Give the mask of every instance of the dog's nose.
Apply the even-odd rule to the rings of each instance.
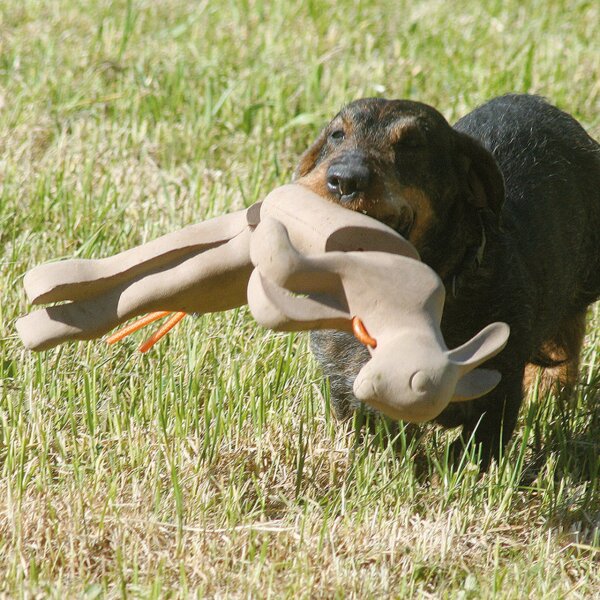
[[[327,187],[330,193],[331,193],[343,202],[348,202],[352,200],[361,192],[366,190],[370,179],[371,173],[369,168],[361,157],[348,156],[345,160],[332,164],[327,171]]]

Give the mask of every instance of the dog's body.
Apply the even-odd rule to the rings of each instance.
[[[321,195],[382,220],[407,237],[418,249],[424,262],[436,270],[446,285],[447,295],[442,328],[448,347],[456,347],[492,321],[505,321],[512,327],[508,347],[487,365],[502,372],[502,381],[495,390],[479,400],[450,406],[436,420],[446,427],[462,426],[462,439],[481,443],[484,463],[497,454],[512,435],[522,399],[524,373],[528,363],[548,368],[559,383],[570,384],[576,375],[585,326],[586,308],[600,296],[600,147],[573,118],[536,96],[510,95],[493,100],[461,119],[453,128],[432,108],[416,102],[373,99],[354,101],[339,114],[301,158],[296,177]],[[358,404],[352,393],[353,379],[368,357],[366,350],[347,334],[319,331],[312,336],[312,347],[331,383],[332,403],[339,418],[347,416]]]

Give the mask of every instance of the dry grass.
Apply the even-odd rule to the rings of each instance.
[[[198,1],[9,0],[0,5],[0,328],[0,593],[10,597],[311,597],[600,598],[600,423],[599,388],[600,310],[592,311],[579,386],[569,403],[532,395],[523,410],[518,436],[501,465],[480,479],[471,462],[454,471],[446,463],[449,435],[432,427],[400,432],[392,445],[390,431],[361,436],[356,423],[341,425],[330,419],[326,392],[302,336],[275,336],[258,329],[244,311],[189,320],[147,357],[134,353],[136,340],[111,349],[99,343],[70,345],[35,356],[22,350],[13,330],[14,319],[28,309],[19,282],[27,268],[52,257],[107,255],[204,217],[249,204],[289,177],[297,157],[322,124],[346,101],[364,95],[404,96],[431,102],[452,119],[488,98],[507,91],[540,92],[577,116],[597,138],[600,133],[600,54],[597,41],[598,5],[584,0],[468,3],[381,1]]]

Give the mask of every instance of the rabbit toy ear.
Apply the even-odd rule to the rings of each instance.
[[[446,353],[448,360],[457,366],[462,374],[468,373],[484,362],[488,360],[500,352],[506,346],[510,332],[509,326],[505,323],[499,322],[495,322],[487,326],[471,339],[462,345]]]
[[[510,327],[505,323],[497,322],[489,325],[470,340],[456,349],[447,352],[447,357],[450,362],[457,366],[461,375],[451,401],[455,402],[469,400],[479,397],[489,392],[500,382],[501,376],[499,372],[487,369],[476,369],[479,365],[496,355],[506,346],[510,332]]]
[[[462,376],[457,383],[456,387],[450,402],[462,402],[478,398],[488,393],[497,386],[501,379],[501,374],[497,371],[488,369],[478,368]]]

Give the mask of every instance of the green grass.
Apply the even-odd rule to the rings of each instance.
[[[0,591],[8,597],[285,597],[600,598],[600,310],[591,312],[579,386],[569,403],[532,393],[522,411],[519,429],[507,457],[483,478],[469,461],[454,471],[446,463],[451,434],[429,427],[399,433],[395,453],[387,431],[361,437],[354,422],[337,424],[327,410],[327,392],[302,335],[272,335],[254,325],[246,310],[188,320],[146,357],[135,353],[137,339],[110,348],[101,343],[71,344],[37,355],[24,351],[14,333],[14,319],[28,310],[20,281],[26,269],[54,257],[106,256],[187,224],[250,204],[290,177],[300,152],[343,103],[360,96],[408,97],[432,103],[451,121],[492,96],[511,91],[539,92],[576,116],[591,133],[600,138],[600,47],[597,36],[600,7],[590,0],[422,1],[225,0],[220,2],[181,0],[6,0],[0,4]]]

